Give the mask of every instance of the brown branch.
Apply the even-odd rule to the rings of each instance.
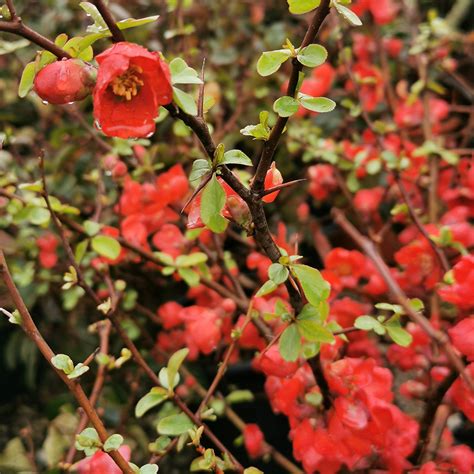
[[[51,361],[55,354],[42,336],[32,318],[11,276],[2,250],[0,248],[0,273],[14,304],[20,313],[22,320],[21,326],[27,335],[36,345],[46,360],[72,393],[94,427],[103,443],[107,440],[108,434],[106,429],[83,390],[80,384],[68,378],[64,372],[57,369],[53,366]],[[115,450],[108,453],[125,474],[133,474],[133,471],[127,462],[118,451]]]
[[[414,463],[422,461],[427,447],[429,443],[429,436],[436,419],[436,414],[444,399],[445,395],[456,379],[458,375],[456,371],[451,371],[449,375],[441,382],[433,393],[428,397],[423,415],[420,421],[419,441],[415,452],[412,454],[411,459]]]
[[[265,142],[257,167],[254,179],[251,187],[252,191],[259,193],[263,191],[265,177],[268,169],[269,169],[276,149],[282,134],[288,121],[289,117],[279,117],[270,134],[269,140]],[[311,44],[315,41],[320,28],[330,11],[330,0],[322,0],[314,15],[311,23],[301,44],[300,48],[303,48]],[[299,74],[304,67],[295,57],[292,61],[292,69],[286,93],[287,96],[294,97],[299,79]]]
[[[105,374],[107,369],[107,365],[99,365],[93,387],[89,397],[89,401],[92,407],[95,407],[101,392],[105,379]],[[108,354],[109,339],[111,326],[109,321],[104,321],[99,323],[98,330],[100,338],[100,353]],[[76,452],[75,444],[73,443],[70,447],[63,464],[64,469],[69,469],[73,462]],[[84,412],[81,417],[78,425],[74,434],[78,434],[84,430],[89,420],[87,414]]]
[[[372,262],[387,285],[395,301],[402,306],[409,318],[421,327],[426,334],[445,352],[451,364],[462,377],[463,377],[470,389],[474,391],[474,384],[471,378],[466,372],[463,362],[450,343],[447,335],[433,327],[429,320],[421,314],[413,310],[406,295],[394,278],[389,268],[377,250],[373,242],[359,232],[346,218],[340,210],[334,208],[332,212],[335,221],[354,241],[363,251]]]
[[[412,203],[409,195],[402,181],[399,176],[396,176],[396,181],[401,193],[404,200],[407,206],[409,214],[414,223],[418,230],[422,235],[428,242],[440,263],[445,273],[451,269],[450,265],[443,251],[432,239],[429,235],[424,226],[421,222],[416,212]]]
[[[122,42],[126,40],[122,32],[118,27],[114,18],[108,7],[105,4],[103,0],[92,0],[92,3],[96,6],[98,10],[108,27],[112,36],[113,42]]]
[[[20,17],[16,17],[10,21],[0,21],[0,31],[1,31],[17,35],[22,37],[50,52],[59,58],[65,58],[70,59],[71,55],[59,47],[53,42],[39,33],[33,30],[23,23]]]
[[[279,191],[286,188],[294,185],[299,183],[307,181],[306,177],[301,179],[298,179],[284,183],[275,186],[265,190],[261,193],[261,197],[271,194],[274,192]]]

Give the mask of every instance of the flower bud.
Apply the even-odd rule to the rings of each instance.
[[[40,98],[48,103],[57,104],[65,104],[84,99],[91,92],[94,80],[93,68],[82,61],[77,59],[65,59],[50,64],[44,67],[35,77],[34,86],[35,91]]]

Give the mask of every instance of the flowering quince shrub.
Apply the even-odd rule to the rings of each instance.
[[[0,325],[2,377],[7,381],[0,416],[0,472],[72,472],[94,474],[177,472],[302,473],[473,473],[474,442],[465,435],[474,424],[474,155],[470,61],[472,37],[466,31],[469,2],[421,2],[394,0],[318,0],[199,2],[82,2],[70,11],[10,0],[0,6],[0,123]]]

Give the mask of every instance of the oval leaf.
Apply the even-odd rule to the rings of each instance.
[[[303,107],[311,111],[315,112],[324,113],[331,112],[336,107],[336,103],[332,100],[328,98],[324,97],[314,97],[308,96],[304,94],[299,94],[299,101]]]
[[[287,361],[296,361],[299,355],[301,347],[301,338],[296,325],[292,324],[285,329],[280,338],[279,343],[279,349],[281,357]]]
[[[288,96],[283,96],[276,100],[273,105],[273,110],[281,117],[288,117],[292,115],[298,111],[299,105],[298,101],[292,97]]]
[[[291,55],[291,51],[288,49],[279,50],[263,52],[259,59],[257,63],[257,71],[261,76],[265,77],[270,75],[278,71],[280,67]]]
[[[119,242],[113,238],[109,236],[103,235],[97,235],[92,238],[91,243],[93,250],[100,255],[109,259],[114,260],[120,255],[121,250],[121,246]]]
[[[225,192],[215,175],[214,175],[204,189],[202,194],[201,201],[200,212],[202,221],[208,228],[214,232],[219,233],[223,232],[227,228],[228,222],[221,214],[221,212],[224,207],[226,200],[226,196]]]
[[[187,432],[189,429],[193,428],[194,424],[186,414],[180,413],[181,414],[176,414],[165,417],[159,421],[157,428],[159,434],[169,436],[178,436],[182,434]]]
[[[318,307],[320,303],[328,298],[330,293],[330,285],[322,276],[318,270],[307,265],[299,264],[293,264],[291,267],[296,277],[299,281],[302,287],[306,297],[309,303],[316,307]]]
[[[144,415],[147,411],[156,406],[160,404],[168,398],[168,392],[164,388],[160,387],[153,387],[145,396],[140,399],[135,408],[135,417],[139,418]]]
[[[326,49],[322,46],[317,44],[313,44],[301,49],[298,53],[297,58],[299,62],[305,66],[313,68],[318,66],[324,63],[328,57],[328,53]]]

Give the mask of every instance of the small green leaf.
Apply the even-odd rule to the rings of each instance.
[[[273,281],[274,283],[278,285],[284,283],[287,279],[289,275],[289,271],[288,268],[278,263],[274,263],[269,266],[268,273],[269,279]]]
[[[304,14],[309,12],[317,8],[320,4],[320,0],[288,0],[289,10],[292,14]]]
[[[234,390],[225,397],[226,402],[230,404],[240,403],[253,401],[254,397],[253,393],[249,390]]]
[[[298,101],[292,97],[288,96],[283,96],[276,100],[273,105],[273,110],[281,117],[288,117],[292,115],[298,111],[299,105]]]
[[[214,174],[213,176],[202,192],[200,212],[203,223],[211,230],[216,233],[221,233],[227,228],[228,222],[221,214],[223,208],[224,208],[226,200],[226,195],[224,190]]]
[[[249,467],[244,470],[243,474],[263,474],[265,473],[257,468],[253,467]]]
[[[181,58],[175,58],[170,62],[169,66],[172,78],[172,84],[202,84],[202,81],[199,77],[197,72],[193,68],[189,67],[185,61]]]
[[[189,352],[189,348],[184,348],[175,352],[170,358],[167,365],[167,369],[168,381],[173,380],[177,374],[182,364],[187,356]]]
[[[194,287],[198,285],[199,285],[200,279],[199,273],[189,268],[178,268],[178,273],[181,277],[186,283],[189,287]]]
[[[25,67],[22,74],[19,85],[18,92],[19,97],[24,98],[33,87],[35,78],[36,70],[35,62],[29,62]]]
[[[302,319],[297,321],[297,327],[301,336],[305,338],[305,340],[312,342],[329,343],[334,342],[334,335],[330,331],[314,320],[308,319]]]
[[[138,474],[157,474],[159,469],[157,465],[155,464],[147,464],[143,466],[142,466],[139,471]]]
[[[178,436],[182,434],[187,432],[189,429],[193,428],[194,424],[186,414],[181,413],[163,417],[159,422],[157,428],[158,433],[162,435],[171,436]]]
[[[59,370],[63,371],[66,375],[71,373],[74,369],[74,365],[72,360],[68,355],[62,354],[58,354],[53,357],[52,356],[51,362],[54,367]]]
[[[85,452],[87,456],[94,454],[102,445],[99,436],[97,432],[94,428],[86,428],[80,433],[76,435],[75,447],[79,450]]]
[[[82,363],[77,363],[72,372],[66,376],[70,379],[75,379],[79,377],[85,373],[90,370],[89,366],[85,365]]]
[[[86,13],[89,16],[93,19],[95,28],[96,27],[104,30],[108,30],[107,24],[106,23],[103,19],[99,11],[96,6],[89,2],[80,2],[79,5]]]
[[[407,347],[411,345],[413,338],[411,334],[400,326],[398,325],[394,325],[386,324],[385,327],[388,333],[388,334],[395,343],[403,347]]]
[[[128,29],[141,26],[157,21],[160,16],[161,15],[154,15],[152,16],[144,17],[139,19],[131,18],[124,19],[117,22],[117,25],[120,30]]]
[[[353,26],[361,26],[362,22],[358,16],[351,10],[343,5],[342,6],[338,1],[334,1],[333,4],[337,11],[347,22]]]
[[[147,411],[165,401],[168,397],[168,391],[161,387],[153,387],[148,393],[139,400],[135,408],[135,417],[139,418],[143,416]]]
[[[186,113],[193,116],[197,116],[197,107],[196,102],[194,98],[191,94],[185,92],[180,89],[173,87],[173,99],[176,104]]]
[[[367,315],[362,315],[364,316],[360,316],[355,320],[354,325],[357,328],[365,331],[369,331],[373,330],[376,334],[380,335],[384,335],[386,331],[385,328],[377,319]]]
[[[95,235],[91,241],[92,249],[100,255],[109,259],[113,260],[117,258],[120,254],[121,250],[121,246],[119,242],[113,238],[109,236],[103,235]]]
[[[237,149],[233,149],[228,151],[224,153],[223,159],[221,164],[229,165],[231,164],[249,166],[253,166],[252,160],[243,152]]]
[[[276,290],[278,286],[274,281],[270,280],[268,280],[268,281],[264,283],[254,296],[257,297],[261,297],[271,293]]]
[[[76,245],[75,254],[74,252],[75,259],[78,264],[80,264],[86,253],[89,241],[87,240],[83,240]]]
[[[270,75],[278,71],[282,64],[286,61],[291,57],[291,50],[287,49],[278,50],[263,52],[259,59],[257,63],[257,71],[261,76],[265,77]]]
[[[304,108],[311,111],[320,113],[324,113],[331,112],[336,107],[336,103],[332,100],[328,98],[324,97],[312,97],[308,95],[300,93],[298,97],[299,97],[299,101]]]
[[[189,255],[181,255],[177,257],[175,262],[176,266],[187,267],[195,266],[204,263],[208,260],[208,256],[202,252],[195,252]]]
[[[323,46],[316,44],[312,44],[298,51],[297,57],[298,61],[305,66],[313,68],[318,66],[322,64],[327,60],[328,54],[327,50]]]
[[[318,270],[307,265],[301,264],[293,264],[291,268],[302,287],[306,297],[309,303],[316,307],[318,307],[320,303],[328,298],[330,293],[330,285],[322,276]]]
[[[87,221],[84,221],[83,226],[85,231],[88,236],[92,237],[97,234],[100,230],[102,226],[100,223],[93,221],[89,220],[85,220]]]
[[[189,179],[191,183],[200,179],[211,171],[211,167],[208,161],[209,160],[202,159],[198,159],[193,162],[192,169],[190,174]]]
[[[301,337],[298,330],[297,326],[295,324],[291,324],[285,329],[280,338],[279,343],[279,350],[282,358],[287,361],[296,361],[299,355],[301,347]]]
[[[118,450],[123,443],[124,439],[120,434],[113,434],[106,440],[103,446],[103,450],[106,452],[109,452],[114,450]]]

